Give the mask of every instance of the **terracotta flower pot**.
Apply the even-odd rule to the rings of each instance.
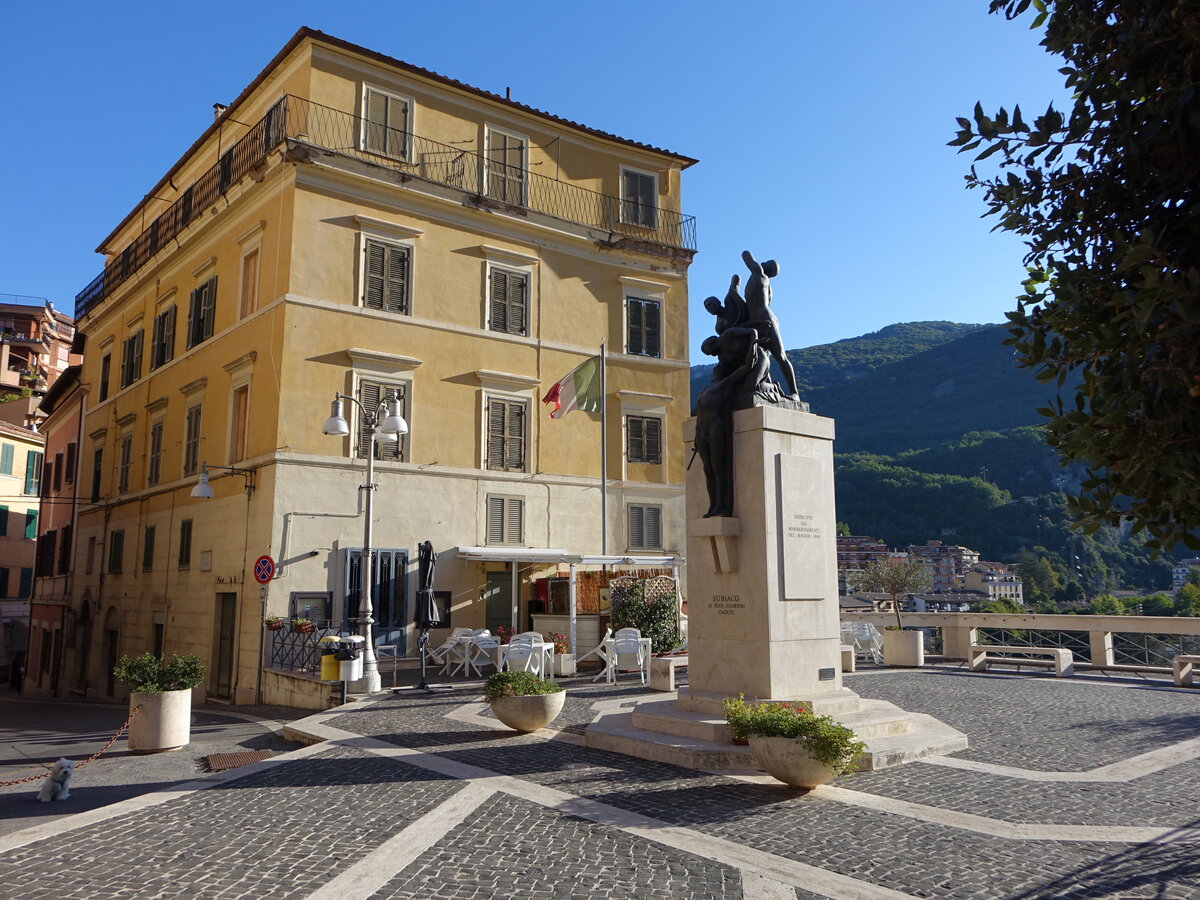
[[[502,723],[519,732],[528,733],[544,727],[554,720],[561,711],[565,700],[566,691],[559,691],[550,694],[502,696],[491,701],[491,707],[494,714]]]
[[[291,629],[293,633],[307,634],[315,632],[315,625],[311,623],[306,624],[293,625]]]
[[[266,628],[273,631],[282,630],[283,626],[283,621],[277,621],[275,622],[266,622],[265,625]]]
[[[792,787],[812,788],[831,781],[835,776],[833,770],[812,756],[805,747],[803,741],[792,738],[756,735],[750,735],[749,744],[756,764],[769,774]]]

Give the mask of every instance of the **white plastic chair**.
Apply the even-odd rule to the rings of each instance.
[[[608,628],[597,646],[587,653],[577,659],[576,664],[594,655],[602,664],[602,670],[593,678],[593,682],[601,680],[603,678],[607,678],[610,661],[606,646],[606,642],[612,637],[612,629]]]
[[[512,671],[529,671],[540,677],[542,676],[542,651],[531,638],[523,636],[516,636],[505,647],[503,659],[503,668]]]
[[[483,634],[476,633],[469,644],[468,657],[468,671],[472,670],[481,676],[483,667],[488,666],[496,667],[496,650],[501,646],[498,639],[485,629]]]
[[[624,628],[617,631],[613,639],[613,654],[615,660],[610,667],[609,681],[614,683],[621,670],[637,669],[641,679],[641,683],[645,685],[648,673],[649,654],[641,639],[640,630],[633,628]]]
[[[427,659],[437,664],[443,664],[442,673],[446,673],[457,663],[462,664],[462,642],[472,634],[471,629],[463,627],[454,629],[446,640],[436,648],[428,651]]]
[[[853,641],[856,655],[870,656],[876,664],[883,664],[883,636],[870,622],[852,622],[853,634]]]

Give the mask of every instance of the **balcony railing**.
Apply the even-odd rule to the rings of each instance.
[[[76,296],[76,319],[109,296],[237,182],[263,162],[269,152],[286,139],[290,145],[326,155],[351,158],[398,173],[401,184],[413,179],[457,189],[483,206],[522,216],[532,212],[605,231],[611,241],[626,240],[691,251],[695,249],[695,217],[600,193],[522,169],[478,153],[372,123],[359,116],[290,95],[282,99],[206,172],[119,254],[107,263],[103,272]]]

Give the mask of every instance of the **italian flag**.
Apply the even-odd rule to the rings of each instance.
[[[553,385],[542,399],[542,403],[554,403],[554,408],[550,413],[550,418],[560,418],[575,410],[592,412],[600,410],[601,396],[601,359],[598,355],[589,359],[574,369]]]

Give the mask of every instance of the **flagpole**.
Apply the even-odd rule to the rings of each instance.
[[[601,516],[601,547],[602,555],[607,555],[607,422],[606,357],[605,342],[600,343],[600,372],[601,406],[601,494],[602,501]]]

